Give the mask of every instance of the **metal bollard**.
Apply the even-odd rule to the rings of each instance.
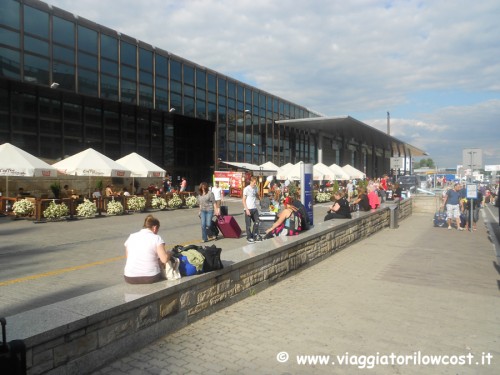
[[[399,205],[391,205],[390,207],[389,205],[390,213],[390,229],[397,229],[399,225],[398,224],[398,217]]]

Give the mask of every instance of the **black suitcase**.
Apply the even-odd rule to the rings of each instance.
[[[277,219],[277,217],[276,213],[272,212],[261,212],[259,215],[259,234],[261,235],[265,235],[266,230],[270,228],[274,223]]]
[[[26,350],[24,342],[21,340],[13,340],[7,343],[6,336],[6,322],[5,318],[0,318],[2,329],[2,343],[0,349],[0,370],[1,374],[9,375],[26,374]]]

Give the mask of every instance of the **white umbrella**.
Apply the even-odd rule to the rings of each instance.
[[[135,192],[135,177],[155,177],[162,178],[166,176],[166,171],[160,167],[138,154],[134,152],[121,158],[115,161],[131,170],[132,181],[132,185]]]
[[[335,172],[330,168],[326,165],[322,163],[318,163],[313,166],[313,180],[319,180],[317,181],[325,180],[329,181],[332,180],[336,180],[337,176]]]
[[[260,169],[261,168],[264,170],[271,171],[275,171],[276,173],[279,169],[279,167],[273,163],[269,161],[260,165]]]
[[[288,169],[294,166],[293,165],[292,163],[287,163],[279,168],[276,175],[277,180],[285,180],[287,179],[286,174],[287,169]]]
[[[350,178],[355,179],[362,179],[366,178],[366,174],[348,164],[347,164],[341,168],[348,174]]]
[[[37,177],[57,177],[57,169],[45,162],[17,147],[9,143],[0,144],[0,176],[6,176],[6,196],[9,196],[8,185],[8,176]]]
[[[83,151],[58,162],[53,165],[58,171],[69,175],[82,176],[89,176],[89,196],[91,196],[90,185],[90,178],[95,176],[102,177],[129,177],[131,173],[127,168],[91,148]]]
[[[301,172],[301,168],[300,166],[301,162],[294,164],[280,172],[279,178],[277,174],[277,179],[286,180],[300,180]]]
[[[349,180],[350,178],[349,174],[346,173],[341,167],[334,163],[328,167],[335,173],[336,179],[337,180]]]
[[[166,171],[135,152],[134,152],[115,161],[118,163],[129,169],[132,177],[156,177],[161,178],[165,177]]]

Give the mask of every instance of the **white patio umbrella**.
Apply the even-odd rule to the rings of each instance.
[[[269,161],[258,166],[264,170],[271,171],[276,171],[276,173],[279,169],[279,167],[273,163]]]
[[[134,152],[121,158],[115,161],[130,170],[132,177],[156,177],[161,178],[165,177],[166,171],[160,167],[138,154]]]
[[[285,180],[287,179],[286,174],[287,169],[288,169],[294,166],[293,165],[292,163],[288,163],[280,167],[279,168],[276,175],[277,180]]]
[[[350,178],[349,174],[346,173],[341,167],[334,163],[328,167],[334,172],[336,177],[335,179],[338,180],[349,180]]]
[[[135,192],[135,177],[155,177],[162,178],[166,176],[166,171],[160,167],[138,154],[133,152],[115,161],[122,165],[131,170],[132,185]]]
[[[91,177],[128,177],[131,175],[131,171],[125,167],[93,149],[91,148],[83,151],[58,162],[53,165],[58,171],[69,175],[82,176],[89,176],[89,196],[92,196],[90,183]]]
[[[328,181],[337,179],[337,176],[333,170],[331,169],[326,165],[322,163],[318,163],[313,166],[313,180],[321,181],[324,180]]]
[[[366,178],[366,174],[359,170],[355,168],[348,164],[347,164],[341,168],[348,174],[351,179],[362,179]]]
[[[8,177],[57,177],[57,169],[25,151],[9,143],[0,144],[0,176],[6,176],[6,192],[5,196],[9,196]]]
[[[301,173],[300,166],[301,162],[297,162],[299,163],[294,164],[282,171],[280,177],[277,177],[277,179],[288,180],[293,181],[300,180]],[[284,178],[279,178],[282,177]]]

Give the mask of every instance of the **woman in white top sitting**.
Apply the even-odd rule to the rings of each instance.
[[[125,243],[127,260],[124,271],[124,277],[126,282],[132,284],[149,284],[159,281],[163,278],[162,273],[162,269],[166,263],[170,260],[171,254],[165,250],[165,242],[158,234],[160,226],[159,220],[151,215],[148,215],[145,220],[143,229],[130,235]]]

